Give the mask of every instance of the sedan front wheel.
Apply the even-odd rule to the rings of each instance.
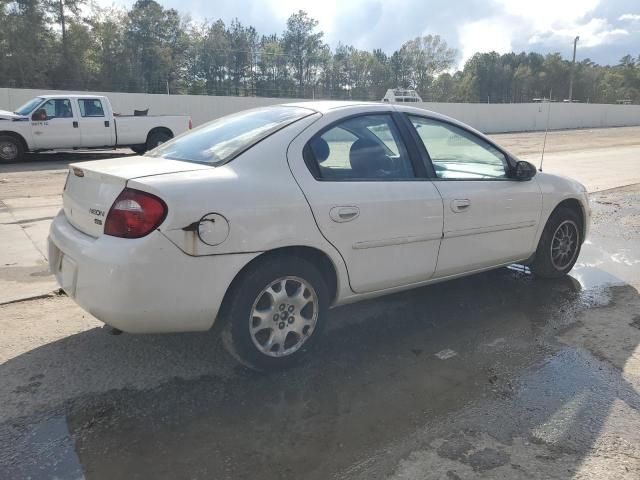
[[[568,273],[576,263],[582,244],[582,235],[581,222],[578,216],[573,210],[566,208],[560,208],[551,215],[543,232],[536,252],[534,261],[531,265],[531,269],[536,275],[546,278],[558,278]]]
[[[225,324],[225,345],[232,355],[249,367],[258,370],[270,370],[287,367],[295,363],[309,351],[317,341],[323,327],[329,300],[327,287],[322,275],[313,263],[296,256],[280,256],[261,261],[251,267],[237,282],[222,308],[221,319]]]

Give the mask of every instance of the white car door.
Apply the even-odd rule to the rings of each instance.
[[[114,130],[106,114],[103,102],[97,98],[78,98],[79,122],[79,126],[81,137],[81,147],[102,147],[113,146],[115,142],[112,136]]]
[[[426,149],[435,176],[434,183],[443,198],[444,206],[444,230],[435,277],[441,277],[523,260],[529,257],[535,250],[534,242],[542,207],[542,194],[535,177],[528,181],[518,181],[509,177],[510,166],[506,155],[492,144],[474,133],[451,123],[431,118],[409,115],[409,119],[415,128]]]
[[[35,110],[33,114],[31,123],[35,149],[44,149],[71,148],[80,146],[80,134],[78,126],[78,121],[76,113],[69,98],[56,98],[48,100]]]
[[[293,143],[288,152],[290,166],[309,203],[317,224],[324,237],[336,247],[345,261],[352,290],[358,293],[368,292],[421,282],[429,279],[434,273],[442,233],[443,209],[441,197],[431,182],[416,175],[416,167],[420,168],[417,156],[409,153],[416,145],[406,143],[399,126],[389,111],[382,113],[367,113],[336,121],[336,114],[325,116],[312,133],[306,132]]]

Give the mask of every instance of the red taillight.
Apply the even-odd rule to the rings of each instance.
[[[189,130],[193,129],[192,128],[192,120],[190,117],[188,125]]]
[[[125,238],[139,238],[148,234],[158,227],[165,218],[167,213],[167,206],[162,200],[154,195],[142,191],[125,188],[116,199],[113,204],[107,215],[105,223],[104,233],[108,235]]]

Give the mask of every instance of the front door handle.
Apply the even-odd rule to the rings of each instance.
[[[466,211],[468,211],[471,205],[471,201],[468,199],[456,199],[452,200],[450,205],[452,211],[458,213]]]
[[[73,121],[73,128],[78,128],[79,126],[78,121]]]
[[[356,206],[338,206],[331,209],[329,214],[332,220],[336,222],[341,223],[347,222],[355,219],[359,216],[360,212],[359,208]]]

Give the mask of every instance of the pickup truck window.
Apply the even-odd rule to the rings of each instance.
[[[170,141],[163,144],[146,154],[146,156],[208,164],[214,166],[222,165],[248,149],[269,135],[296,121],[313,114],[313,110],[297,107],[279,106],[254,109],[223,117],[208,123]]]
[[[41,116],[43,111],[46,118],[41,118],[44,120],[49,120],[55,118],[72,118],[73,116],[70,100],[68,99],[51,99],[43,104],[36,112],[36,116]]]
[[[81,117],[103,117],[105,116],[103,107],[102,102],[98,99],[78,99],[78,101]]]
[[[23,105],[14,112],[18,115],[25,116],[30,114],[43,100],[41,97],[36,97]]]

